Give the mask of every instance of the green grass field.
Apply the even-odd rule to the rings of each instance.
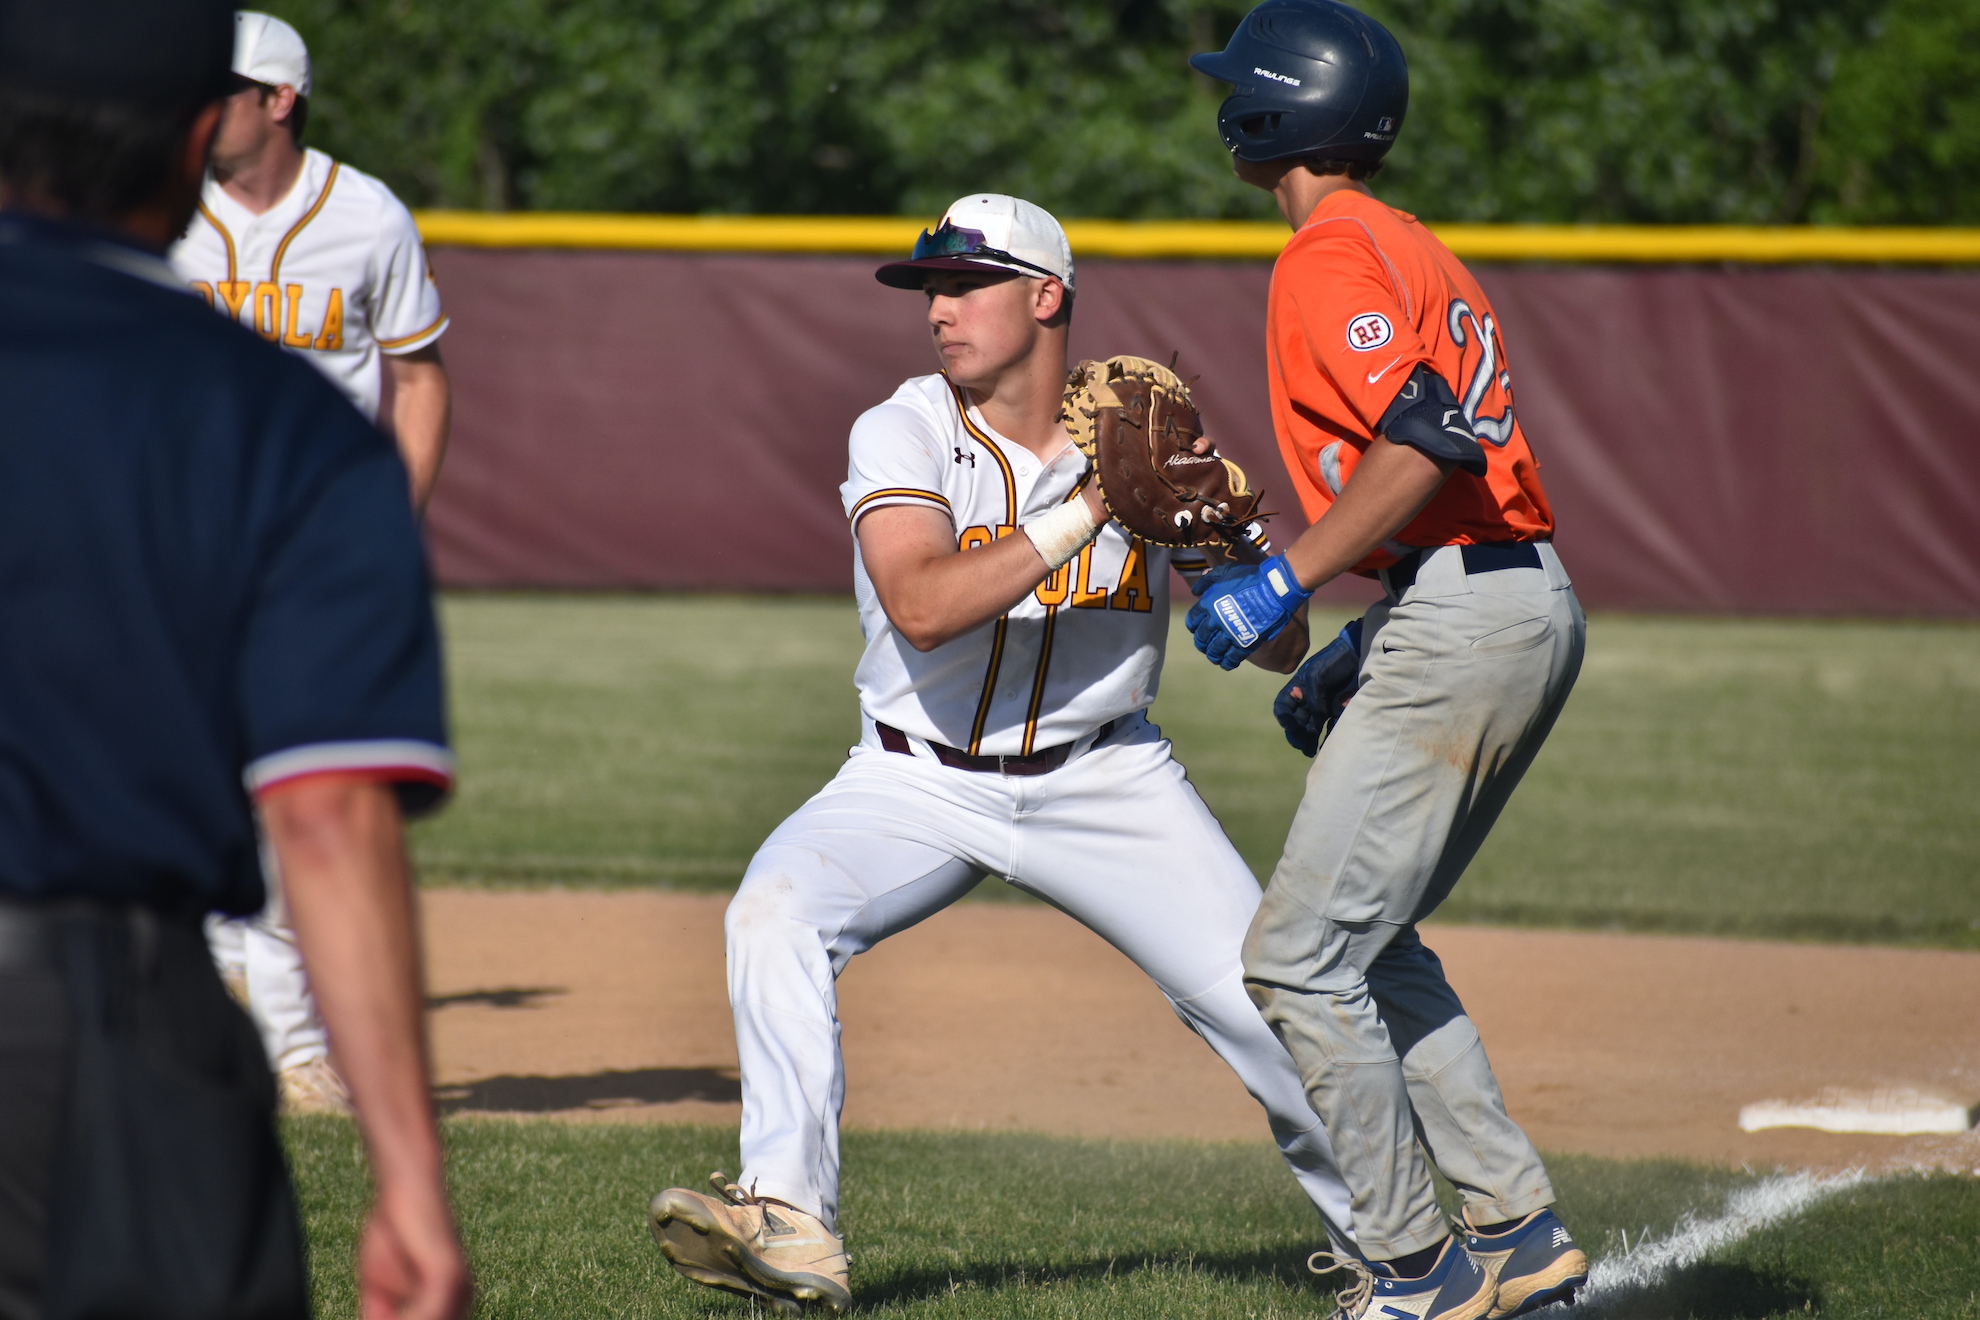
[[[849,1133],[844,1214],[861,1315],[1112,1320],[1117,1317],[1319,1317],[1331,1310],[1330,1294],[1303,1269],[1318,1226],[1269,1146],[1119,1143],[987,1134]],[[559,1124],[553,1121],[450,1120],[447,1127],[454,1192],[480,1287],[479,1317],[526,1318],[747,1316],[750,1305],[676,1279],[646,1235],[644,1205],[665,1184],[700,1185],[711,1168],[735,1171],[734,1132],[715,1128]],[[1617,1320],[1754,1320],[1819,1315],[1828,1320],[1943,1320],[1980,1315],[1980,1182],[1943,1175],[1868,1182],[1721,1248],[1645,1286],[1613,1292],[1596,1313]],[[1710,1220],[1759,1176],[1666,1162],[1623,1163],[1559,1155],[1550,1160],[1564,1216],[1596,1261],[1670,1237],[1688,1215]],[[288,1132],[313,1248],[319,1315],[332,1320],[355,1314],[349,1262],[367,1189],[352,1128],[339,1119],[292,1122]]]
[[[1562,722],[1498,830],[1443,912],[1446,919],[1980,947],[1980,627],[1945,625],[1596,618],[1587,667]],[[832,774],[858,729],[850,675],[861,644],[851,604],[839,600],[460,595],[444,602],[463,787],[449,812],[416,828],[415,849],[427,883],[730,887],[761,837]],[[1332,1303],[1302,1267],[1317,1228],[1269,1146],[1087,1142],[1010,1134],[850,1133],[846,1143],[845,1213],[861,1313],[943,1317],[1321,1317]],[[446,1124],[454,1186],[487,1317],[713,1317],[748,1314],[749,1306],[674,1278],[646,1236],[642,1211],[653,1191],[736,1168],[734,1130],[455,1119]],[[1980,1316],[1980,1181],[1938,1175],[1866,1181],[1607,1293],[1577,1314],[1632,1320],[1933,1320]],[[1227,676],[1199,661],[1178,626],[1158,718],[1255,871],[1269,874],[1308,764],[1284,744],[1268,710],[1278,679],[1250,670]],[[1642,1263],[1781,1185],[1752,1172],[1555,1156],[1561,1211],[1604,1271]],[[312,1242],[321,1315],[354,1314],[349,1262],[366,1187],[351,1127],[318,1119],[287,1128]]]
[[[1690,620],[1598,616],[1591,624],[1588,664],[1560,725],[1484,851],[1441,913],[1443,919],[1980,947],[1980,626],[1932,624]],[[861,643],[849,601],[763,598],[454,595],[444,604],[463,787],[447,813],[416,828],[416,853],[428,883],[732,886],[760,838],[831,775],[858,731],[850,677]],[[1178,623],[1157,718],[1254,871],[1269,876],[1309,764],[1284,744],[1268,707],[1279,680],[1248,667],[1228,676],[1199,660]]]

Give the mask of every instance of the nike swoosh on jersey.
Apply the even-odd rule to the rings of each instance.
[[[1372,385],[1376,383],[1401,360],[1400,356],[1393,360],[1379,371],[1366,375],[1367,384]]]

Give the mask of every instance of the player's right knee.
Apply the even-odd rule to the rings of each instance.
[[[725,937],[730,946],[772,940],[787,940],[795,931],[816,930],[817,923],[807,919],[799,877],[794,869],[780,866],[752,866],[725,912]]]
[[[764,885],[754,885],[747,882],[734,896],[725,913],[725,934],[731,943],[748,937],[772,925],[782,924],[788,913],[788,888],[777,883]]]

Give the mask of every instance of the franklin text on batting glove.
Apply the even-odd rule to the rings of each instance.
[[[1301,586],[1285,556],[1277,555],[1256,566],[1227,565],[1207,573],[1193,586],[1200,599],[1185,615],[1185,624],[1192,632],[1197,648],[1225,670],[1234,669],[1255,649],[1278,634],[1312,593]]]

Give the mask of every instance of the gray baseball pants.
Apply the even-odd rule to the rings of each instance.
[[[1477,851],[1556,720],[1580,669],[1586,622],[1552,545],[1541,545],[1541,567],[1466,574],[1459,546],[1425,554],[1413,585],[1370,609],[1364,620],[1362,684],[1316,758],[1283,854],[1248,933],[1243,954],[1246,989],[1298,1065],[1309,1102],[1329,1133],[1350,1193],[1354,1232],[1369,1259],[1393,1259],[1440,1242],[1448,1232],[1432,1191],[1430,1162],[1460,1191],[1475,1223],[1521,1218],[1556,1199],[1531,1140],[1510,1119],[1478,1034],[1415,926],[1444,900]]]

